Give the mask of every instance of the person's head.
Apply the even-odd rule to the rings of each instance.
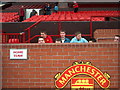
[[[45,38],[41,37],[38,39],[38,43],[45,43],[44,39]]]
[[[73,1],[73,3],[76,3],[76,1]]]
[[[47,5],[50,6],[49,2]]]
[[[62,43],[60,38],[57,38],[55,41],[55,43]]]
[[[55,2],[55,6],[58,6],[58,2]]]
[[[76,32],[75,35],[76,39],[80,40],[81,38],[81,33],[80,32]]]
[[[44,31],[39,33],[41,34],[41,37],[46,38],[47,37],[47,33]]]
[[[21,7],[22,8],[24,8],[23,4]]]
[[[114,42],[120,42],[120,35],[115,35],[114,40]]]
[[[96,39],[94,38],[90,38],[89,43],[96,42]]]
[[[66,32],[64,31],[60,31],[60,34],[61,38],[65,38]]]

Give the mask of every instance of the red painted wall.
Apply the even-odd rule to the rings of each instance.
[[[111,85],[110,88],[118,88],[118,85],[120,85],[120,83],[118,83],[119,76],[118,69],[118,55],[120,55],[120,52],[118,51],[120,44],[114,43],[91,43],[87,44],[47,44],[43,45],[35,44],[3,44],[2,51],[3,52],[2,59],[3,66],[2,79],[3,84],[2,85],[3,88],[55,88],[54,83],[54,76],[59,72],[63,72],[67,67],[71,66],[73,62],[78,61],[78,62],[82,61],[85,62],[89,61],[91,62],[93,66],[95,66],[100,69],[103,73],[106,72],[111,76],[110,81],[111,81]],[[11,48],[18,49],[25,48],[23,49],[27,48],[28,54],[28,59],[26,60],[10,60],[9,58],[10,53],[9,53]],[[100,86],[96,83],[95,82],[95,87],[97,88]],[[70,88],[70,81],[66,87]]]

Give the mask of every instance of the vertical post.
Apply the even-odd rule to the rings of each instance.
[[[25,43],[25,33],[22,33],[22,38],[23,38],[22,42]]]
[[[2,36],[2,41],[3,43],[7,43],[7,39],[8,40],[6,37],[8,36],[3,33]]]
[[[28,29],[28,43],[30,43],[30,29]]]
[[[19,39],[18,36],[19,35],[16,35],[16,39]]]
[[[6,35],[2,34],[2,43],[6,43],[7,42],[5,38],[5,36]]]
[[[62,27],[61,24],[62,26],[61,22],[58,22],[58,32],[60,33]]]
[[[92,17],[91,15],[90,22],[90,37],[92,38],[93,37],[92,28]]]

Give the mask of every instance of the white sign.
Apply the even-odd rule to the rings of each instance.
[[[33,9],[26,9],[26,19],[29,18],[30,18],[30,13],[31,13]],[[39,13],[41,9],[34,9],[37,13],[39,15],[41,14]]]
[[[10,59],[27,59],[27,49],[10,49]]]

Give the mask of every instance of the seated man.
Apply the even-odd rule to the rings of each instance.
[[[51,37],[46,34],[48,33],[44,32],[39,33],[41,34],[41,37],[43,37],[45,41],[45,43],[53,43],[53,41]]]
[[[72,40],[71,39],[70,43],[88,43],[88,41],[84,38],[81,37],[81,33],[80,32],[76,32],[75,35],[74,39],[73,37]]]
[[[34,8],[30,14],[30,18],[31,17],[35,15],[37,15],[37,11],[35,11]]]
[[[62,43],[61,39],[59,38],[58,37],[55,41],[55,43]]]
[[[65,37],[66,33],[65,31],[60,31],[60,38],[62,43],[70,43],[70,39]]]
[[[38,43],[45,43],[44,39],[42,38],[44,37],[40,37],[38,40]]]
[[[115,35],[114,40],[114,42],[120,42],[120,35]]]

